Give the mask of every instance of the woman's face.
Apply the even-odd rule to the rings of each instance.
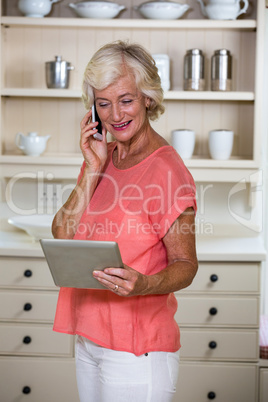
[[[125,142],[137,137],[144,135],[149,126],[149,123],[146,112],[146,106],[148,105],[149,99],[144,97],[137,89],[135,80],[132,74],[126,74],[120,78],[113,84],[112,84],[103,90],[94,90],[97,111],[102,122],[107,131],[111,133],[117,141]]]

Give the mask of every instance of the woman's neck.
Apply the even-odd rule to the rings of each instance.
[[[116,167],[120,169],[126,169],[131,167],[137,164],[143,160],[156,150],[162,146],[169,145],[165,139],[158,134],[151,128],[150,132],[145,133],[145,135],[134,138],[127,142],[122,142],[116,141],[116,146],[115,150],[113,154],[113,162]]]

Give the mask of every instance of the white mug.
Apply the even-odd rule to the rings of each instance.
[[[230,158],[232,152],[234,132],[230,130],[222,129],[218,129],[220,130],[213,130],[209,132],[209,150],[210,154],[213,159],[222,160],[226,160]]]
[[[160,77],[161,81],[161,85],[164,91],[168,91],[170,88],[170,60],[168,55],[166,54],[154,54],[151,56],[155,59],[156,66],[158,69],[158,73]]]
[[[178,129],[172,131],[172,144],[176,151],[178,152],[182,159],[190,159],[192,156],[194,151],[195,143],[195,133],[193,130],[185,129]]]

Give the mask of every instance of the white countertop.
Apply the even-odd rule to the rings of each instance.
[[[262,238],[261,236],[242,236],[238,237],[236,232],[236,236],[224,235],[225,236],[213,235],[197,235],[197,252],[199,261],[261,261],[266,259],[266,253]],[[22,231],[18,230],[11,231],[0,231],[0,255],[3,256],[39,257],[44,257],[43,252],[38,241],[34,241],[31,237]],[[232,233],[231,229],[228,233]]]

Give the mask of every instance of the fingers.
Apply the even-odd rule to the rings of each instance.
[[[138,275],[137,271],[131,269],[128,267],[130,270],[126,269],[114,268],[108,268],[103,271],[94,271],[93,276],[108,289],[122,296],[127,297],[133,295],[135,288]],[[133,272],[131,275],[131,270]],[[133,274],[136,273],[136,275]]]
[[[120,288],[124,288],[126,285],[126,280],[119,276],[120,275],[118,271],[117,274],[118,275],[113,275],[106,273],[104,272],[106,271],[93,271],[93,276],[100,282],[110,290],[115,291],[113,290],[118,290],[119,286]]]
[[[92,113],[92,112],[90,109],[85,115],[83,119],[81,120],[80,127],[81,129],[86,128],[84,127],[88,124],[90,117],[91,119]]]
[[[86,113],[80,124],[81,131],[81,135],[85,134],[85,133],[89,135],[87,136],[93,135],[97,130],[96,128],[98,124],[98,122],[91,122],[92,111],[90,109],[90,111]],[[92,131],[92,133],[89,132]]]

